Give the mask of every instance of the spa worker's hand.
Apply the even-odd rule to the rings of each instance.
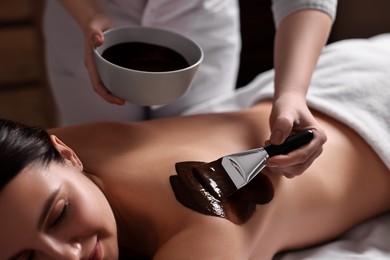
[[[61,0],[63,5],[75,19],[79,25],[84,35],[84,44],[85,54],[84,60],[89,76],[92,85],[95,92],[108,102],[119,105],[125,105],[125,100],[113,95],[103,84],[99,76],[93,54],[93,49],[103,44],[104,40],[103,32],[112,27],[111,19],[106,14],[103,10],[98,1],[94,0]]]
[[[275,156],[268,161],[268,167],[271,171],[282,174],[289,178],[302,174],[322,152],[322,146],[327,140],[326,135],[311,113],[307,106],[306,100],[306,96],[317,61],[328,38],[332,24],[332,20],[330,16],[320,11],[311,9],[306,9],[294,12],[282,19],[277,26],[275,38],[274,60],[275,76],[275,92],[270,119],[271,136],[269,142],[272,144],[280,144],[290,135],[295,132],[308,129],[312,129],[314,133],[314,138],[309,144],[301,148],[286,155]]]
[[[286,155],[275,156],[269,159],[267,163],[268,167],[272,172],[284,175],[288,178],[292,178],[303,173],[322,152],[324,143],[326,142],[327,138],[325,133],[312,114],[306,104],[305,98],[300,95],[298,96],[288,96],[286,95],[274,101],[270,117],[271,135],[270,140],[266,143],[280,144],[291,134],[310,129],[314,132],[314,138],[310,143]]]

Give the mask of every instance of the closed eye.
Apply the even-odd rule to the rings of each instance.
[[[60,224],[66,217],[68,213],[69,207],[69,202],[67,201],[63,201],[62,205],[61,203],[61,207],[58,212],[59,213],[54,213],[54,217],[55,216],[53,220],[49,222],[49,228],[54,228]]]

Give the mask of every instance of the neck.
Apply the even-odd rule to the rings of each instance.
[[[133,257],[146,256],[150,257],[155,253],[157,246],[157,237],[155,234],[154,226],[149,219],[147,214],[145,214],[136,209],[143,208],[136,205],[132,206],[134,200],[130,198],[137,198],[137,195],[131,193],[131,189],[127,188],[126,191],[115,185],[118,189],[113,189],[108,180],[103,180],[99,177],[89,172],[86,174],[102,191],[105,195],[111,207],[115,217],[117,228],[118,241],[121,257],[126,255],[125,259],[132,255]]]
[[[144,256],[151,257],[156,252],[158,241],[154,227],[147,214],[139,211],[139,207],[130,207],[129,204],[132,200],[125,199],[131,197],[138,197],[128,192],[125,197],[120,191],[117,195],[113,194],[108,194],[109,202],[112,208],[117,224],[118,242],[121,255],[132,256]]]

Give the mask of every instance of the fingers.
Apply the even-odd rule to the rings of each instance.
[[[314,137],[312,141],[308,144],[286,155],[281,155],[275,156],[269,159],[267,163],[269,169],[274,173],[280,174],[285,176],[288,178],[292,178],[296,176],[300,175],[319,157],[323,150],[323,145],[326,141],[326,135],[322,130],[318,129],[313,129]]]
[[[94,33],[91,37],[91,43],[92,47],[96,48],[97,47],[101,46],[103,44],[104,40],[104,35],[102,33],[96,32],[98,33]]]
[[[103,44],[104,40],[104,36],[103,31],[111,27],[111,22],[104,17],[99,17],[93,20],[89,25],[87,30],[85,33],[86,40],[85,38],[85,65],[87,69],[90,80],[93,87],[93,90],[105,100],[110,103],[120,105],[124,105],[125,101],[122,99],[113,95],[104,85],[101,80],[97,69],[93,54],[93,49]]]
[[[272,130],[269,142],[272,144],[278,145],[283,143],[290,134],[294,123],[294,119],[292,115],[287,115],[283,117],[278,117],[274,122],[272,126]]]
[[[93,88],[94,91],[98,94],[105,100],[110,103],[116,104],[119,105],[124,105],[126,101],[122,99],[111,94],[106,88],[103,84],[100,78],[95,62],[93,55],[93,49],[91,45],[87,42],[85,42],[85,65],[87,69],[91,84],[92,84]]]
[[[96,65],[94,57],[94,48],[98,47],[104,43],[104,36],[103,32],[108,29],[112,27],[112,23],[108,17],[104,15],[97,15],[92,18],[83,29],[85,38],[84,43],[84,47],[85,53],[84,62],[87,69],[90,80],[93,87],[93,90],[105,100],[110,103],[121,105],[125,105],[125,100],[115,96],[105,87],[100,78]]]
[[[303,174],[318,157],[322,152],[323,148],[316,150],[314,154],[310,155],[309,157],[305,156],[298,156],[299,159],[294,159],[293,157],[295,156],[290,157],[290,155],[283,155],[277,156],[280,158],[274,158],[277,162],[275,163],[275,161],[270,163],[270,165],[274,164],[279,165],[276,167],[268,167],[271,172],[281,175],[283,175],[288,178],[293,178],[302,174]],[[295,162],[301,162],[294,164],[290,165],[290,164],[291,159]]]
[[[90,22],[85,32],[85,36],[86,38],[91,44],[95,48],[103,44],[104,40],[104,36],[103,32],[108,29],[112,28],[112,24],[108,17],[102,16],[98,16]]]

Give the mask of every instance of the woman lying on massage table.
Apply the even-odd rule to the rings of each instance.
[[[30,130],[2,122],[1,135],[2,180],[4,172],[22,169],[2,189],[0,196],[0,259],[53,259],[114,259],[118,257],[118,244],[120,254],[127,255],[133,253],[158,259],[270,259],[278,251],[309,246],[333,238],[359,222],[390,209],[390,173],[374,152],[353,130],[321,114],[316,115],[328,134],[328,140],[322,154],[303,175],[292,179],[270,174],[266,168],[263,172],[273,183],[275,197],[267,204],[259,205],[247,221],[238,225],[226,218],[201,214],[184,206],[176,199],[169,181],[169,176],[176,174],[175,162],[192,160],[211,161],[230,153],[261,146],[269,135],[267,123],[271,106],[270,102],[263,102],[250,109],[234,113],[204,115],[138,123],[99,123],[54,130],[49,140],[34,134]],[[57,150],[62,160],[50,149],[48,141]]]
[[[235,196],[222,203],[208,197],[209,205],[201,203],[206,200],[190,201],[190,205],[183,205],[180,200],[183,193],[175,194],[170,181],[170,176],[177,176],[174,163],[184,161],[213,161],[227,154],[262,146],[269,135],[268,119],[272,103],[265,100],[248,109],[236,112],[181,117],[138,123],[95,123],[48,131],[51,137],[39,129],[26,127],[3,120],[0,126],[1,189],[0,194],[0,259],[116,259],[120,257],[127,260],[133,255],[159,259],[271,259],[277,252],[311,246],[334,238],[361,221],[390,210],[390,171],[374,151],[354,130],[323,114],[313,111],[316,118],[322,125],[328,136],[323,152],[301,176],[290,178],[270,172],[268,168],[264,169],[255,188],[269,200],[257,205],[254,211],[250,211],[251,199]],[[204,195],[195,180],[192,192],[196,198]],[[217,214],[207,214],[207,208],[220,206],[221,211]],[[385,93],[372,93],[379,96]]]

